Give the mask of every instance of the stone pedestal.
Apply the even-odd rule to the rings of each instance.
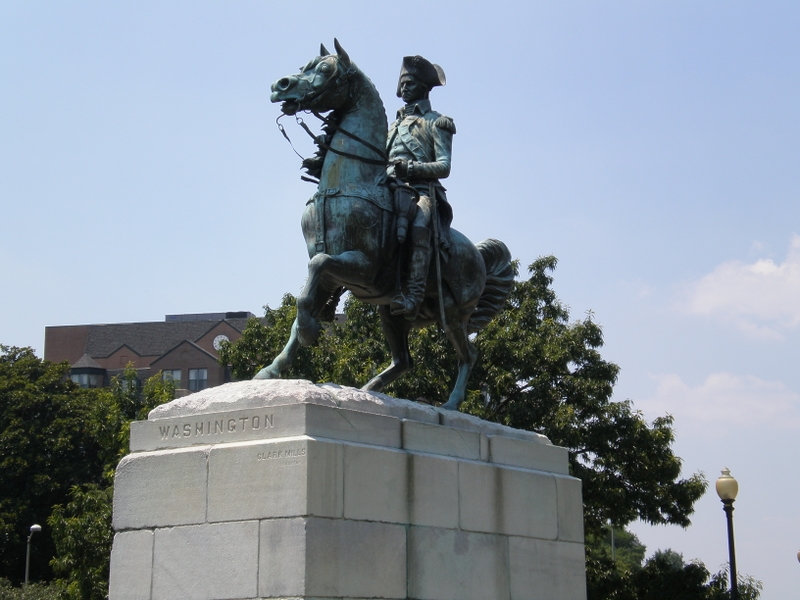
[[[342,387],[283,380],[238,382],[200,392],[155,409],[146,421],[131,424],[131,453],[121,461],[116,474],[113,523],[116,532],[111,559],[110,600],[233,600],[256,598],[304,599],[527,600],[585,600],[584,554],[580,481],[568,475],[566,450],[552,445],[545,437],[416,403]]]

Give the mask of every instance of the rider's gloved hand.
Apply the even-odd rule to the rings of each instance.
[[[404,159],[399,159],[395,161],[394,166],[395,175],[402,179],[406,178],[408,174],[408,161]]]

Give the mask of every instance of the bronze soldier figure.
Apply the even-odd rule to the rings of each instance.
[[[434,203],[438,214],[440,238],[438,243],[445,252],[449,245],[449,227],[452,220],[452,209],[447,201],[445,191],[439,180],[449,176],[451,165],[452,138],[456,131],[453,120],[432,110],[428,94],[432,88],[447,83],[442,68],[418,55],[404,57],[397,89],[397,96],[402,98],[406,106],[397,111],[397,118],[389,127],[387,140],[388,174],[413,187],[420,195],[411,227],[411,255],[409,260],[405,294],[400,290],[390,304],[391,314],[404,314],[408,320],[415,320],[425,294],[425,288],[431,256],[432,238],[432,215]],[[430,199],[431,189],[435,189],[435,203]]]

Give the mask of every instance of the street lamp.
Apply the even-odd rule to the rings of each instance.
[[[30,533],[27,539],[26,565],[25,568],[25,586],[28,586],[29,576],[30,552],[31,545],[31,541],[33,534],[37,532],[41,532],[42,528],[39,524],[35,524],[30,527]]]
[[[732,600],[738,600],[738,586],[736,570],[733,522],[733,506],[738,490],[738,482],[730,475],[730,470],[726,467],[721,471],[722,475],[716,480],[716,490],[718,495],[722,501],[727,518],[727,523],[729,554],[731,597]]]

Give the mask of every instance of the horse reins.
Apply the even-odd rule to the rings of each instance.
[[[301,117],[294,115],[297,123],[312,139],[317,146],[341,156],[358,160],[365,163],[384,166],[388,164],[388,159],[384,151],[351,132],[341,127],[339,124],[315,111],[307,111],[311,113],[331,128],[330,134],[337,131],[354,140],[360,143],[380,156],[382,159],[374,159],[336,149],[331,146],[322,140],[320,136],[315,135]],[[305,158],[297,152],[283,126],[278,121],[286,114],[282,114],[276,120],[279,130],[290,144],[297,155],[302,159]]]
[[[322,147],[336,154],[347,157],[356,159],[366,163],[384,166],[388,164],[388,158],[384,150],[377,147],[351,132],[341,127],[339,124],[315,111],[311,111],[316,117],[331,128],[330,134],[338,131],[350,138],[360,143],[380,156],[380,160],[376,159],[372,159],[338,150],[323,142],[317,140],[306,124],[300,118],[298,122],[315,141]]]
[[[338,124],[314,111],[309,111],[322,121],[331,127],[331,132],[338,131],[365,146],[380,155],[382,159],[373,159],[355,154],[336,149],[323,141],[322,136],[315,136],[303,119],[295,114],[295,120],[306,132],[319,147],[338,155],[358,160],[365,163],[383,166],[389,164],[385,152],[365,140],[341,127]],[[276,120],[276,124],[279,130],[297,156],[302,160],[307,160],[297,151],[282,124],[279,121],[287,114],[281,114]],[[300,179],[316,184],[320,183],[316,179],[302,175]]]

